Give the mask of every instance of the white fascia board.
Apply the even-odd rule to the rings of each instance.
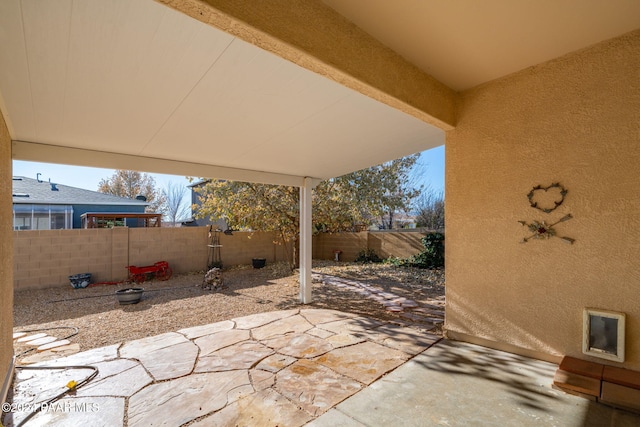
[[[304,183],[305,177],[220,166],[209,164],[203,164],[109,152],[99,151],[14,140],[12,144],[12,159],[19,160],[103,168],[143,171],[143,172],[203,177],[215,179],[301,187]],[[322,179],[311,178],[315,187]]]

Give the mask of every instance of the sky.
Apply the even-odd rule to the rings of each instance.
[[[100,180],[110,178],[116,170],[110,169],[95,168],[21,161],[13,161],[13,176],[23,176],[36,179],[39,172],[42,180],[64,185],[95,191],[97,191]],[[433,149],[422,152],[418,162],[421,167],[420,183],[428,186],[436,192],[444,192],[444,145]],[[190,183],[185,176],[158,174],[150,174],[156,182],[156,188],[165,189],[169,182],[186,186]]]

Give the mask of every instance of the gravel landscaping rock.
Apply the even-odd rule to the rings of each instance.
[[[114,292],[128,285],[101,285],[80,289],[61,287],[37,290],[16,291],[14,298],[14,332],[56,327],[77,327],[79,332],[69,340],[79,345],[81,351],[227,320],[253,314],[300,307],[298,273],[292,273],[286,264],[272,264],[257,270],[249,266],[240,266],[223,271],[225,289],[214,291],[201,288],[204,272],[176,275],[168,281],[149,280],[139,286],[145,289],[139,304],[119,305]],[[327,261],[314,261],[313,273],[347,279],[385,295],[417,303],[418,308],[398,302],[407,311],[426,307],[437,312],[444,309],[444,271],[394,267],[386,264],[357,264]],[[313,280],[313,302],[309,307],[334,309],[409,326],[423,327],[415,316],[402,316],[403,312],[389,311],[382,303],[371,298],[351,285],[342,287]],[[60,330],[51,332],[62,339]],[[27,348],[16,348],[17,354]]]

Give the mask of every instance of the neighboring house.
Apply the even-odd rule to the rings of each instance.
[[[227,230],[229,227],[224,219],[206,218],[196,218],[196,214],[202,203],[202,199],[197,190],[210,181],[211,180],[200,180],[188,186],[191,192],[191,219],[182,223],[185,226],[206,226],[213,225],[222,230]]]
[[[37,230],[60,229],[82,228],[81,216],[86,213],[144,213],[149,203],[143,200],[125,198],[30,178],[17,176],[12,179],[13,213],[13,230]],[[136,218],[125,218],[125,225],[135,227],[137,223]]]
[[[369,230],[386,230],[391,229],[395,230],[402,229],[416,229],[416,217],[417,216],[402,212],[394,212],[392,219],[392,224],[389,228],[389,214],[386,214],[379,218],[375,221],[369,226]]]

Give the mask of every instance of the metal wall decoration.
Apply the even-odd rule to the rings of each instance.
[[[552,183],[550,186],[544,187],[540,185],[536,186],[528,193],[527,197],[531,207],[548,214],[562,204],[568,191],[567,189],[558,183]],[[564,216],[554,223],[549,224],[545,221],[534,221],[530,223],[523,221],[517,221],[528,229],[532,234],[522,239],[520,243],[525,243],[532,239],[549,239],[553,237],[557,237],[567,243],[571,244],[575,243],[575,239],[568,237],[558,235],[554,227],[558,224],[569,220],[574,217],[569,213]],[[537,195],[549,191],[557,191],[560,198],[552,201],[554,206],[540,206],[540,201],[535,200]]]
[[[531,207],[538,209],[546,213],[550,213],[563,203],[563,202],[568,190],[558,183],[553,183],[547,187],[543,187],[539,185],[535,187],[529,192],[527,196],[529,200]],[[555,191],[557,189],[560,199],[553,202],[554,206],[553,207],[547,206],[539,206],[540,202],[534,200],[537,194],[544,192]]]
[[[573,244],[575,240],[571,238],[558,236],[554,228],[553,227],[558,224],[569,220],[573,218],[571,214],[567,214],[555,223],[547,225],[545,221],[533,221],[532,223],[528,223],[525,221],[519,221],[522,225],[527,227],[533,234],[529,236],[522,239],[521,243],[525,243],[531,239],[548,239],[552,237],[557,237],[570,244]]]

